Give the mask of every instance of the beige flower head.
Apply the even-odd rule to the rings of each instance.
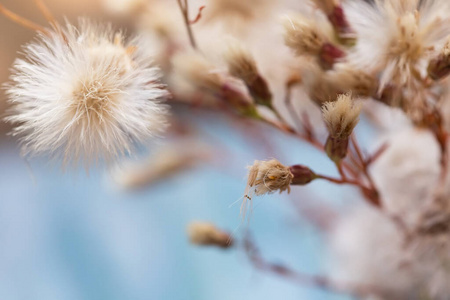
[[[250,211],[252,208],[252,199],[253,195],[260,196],[266,194],[270,194],[279,191],[280,193],[287,190],[290,193],[290,185],[294,177],[289,167],[283,165],[276,159],[265,161],[260,161],[256,160],[252,166],[248,167],[249,171],[247,185],[241,208],[241,215],[243,219],[245,219],[249,203]]]
[[[231,237],[228,233],[217,228],[214,224],[205,222],[200,222],[196,221],[189,224],[187,228],[187,232],[191,243],[196,245],[209,246],[217,246],[223,248],[227,248],[233,246],[233,241]]]
[[[241,79],[247,84],[251,84],[257,79],[258,75],[258,71],[257,67],[256,62],[252,54],[242,45],[237,42],[232,42],[229,46],[228,50],[224,55],[226,62],[228,66],[229,73],[233,76]]]
[[[336,101],[332,102],[328,102],[323,105],[322,110],[322,115],[331,136],[336,139],[344,139],[348,138],[359,121],[359,117],[361,109],[361,104],[355,104],[350,93],[339,95]]]
[[[280,193],[286,190],[290,193],[290,185],[294,176],[289,169],[289,167],[282,165],[277,159],[273,159],[268,161],[260,161],[256,160],[253,165],[249,167],[249,170],[247,186],[254,194],[258,196],[273,193],[279,191]]]
[[[316,24],[313,21],[302,16],[297,16],[293,17],[289,17],[284,20],[284,29],[285,27],[284,40],[286,45],[293,50],[296,55],[303,55],[307,54],[312,55],[317,55],[321,51],[322,47],[327,40],[325,36],[319,28],[318,24]]]

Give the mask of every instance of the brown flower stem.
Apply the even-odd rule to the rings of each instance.
[[[192,25],[196,23],[201,19],[203,10],[206,6],[205,7],[204,5],[200,7],[198,11],[197,15],[195,19],[190,21],[190,22],[188,23]]]
[[[336,165],[336,167],[340,175],[343,180],[346,180],[346,176],[342,166],[342,161],[337,162],[335,163]]]
[[[49,34],[48,30],[41,26],[27,19],[16,14],[5,7],[1,4],[0,5],[0,13],[2,14],[9,19],[17,24],[21,25],[21,26],[34,31],[38,31],[42,33],[47,35]]]
[[[341,283],[325,276],[307,274],[295,271],[283,265],[271,263],[264,260],[260,254],[258,249],[247,235],[243,241],[245,251],[250,261],[254,267],[262,271],[276,275],[300,285],[310,286],[335,293],[350,295],[356,297],[361,297],[375,294],[376,289],[372,287],[355,284]]]
[[[301,82],[299,79],[295,80],[296,79],[291,79],[286,83],[285,90],[285,94],[284,103],[288,110],[288,112],[297,127],[298,128],[305,127],[301,124],[299,116],[295,113],[296,111],[293,106],[292,103],[292,89],[295,85],[300,83]]]
[[[353,133],[351,136],[351,140],[358,158],[359,158],[360,164],[361,162],[362,171],[369,183],[372,189],[375,189],[375,184],[369,172],[368,171],[368,164],[366,160],[365,160],[363,156],[355,135]]]
[[[179,6],[181,11],[188,35],[191,46],[195,49],[197,49],[197,45],[193,34],[191,26],[191,22],[189,18],[189,13],[188,0],[177,0]]]
[[[47,21],[54,26],[57,26],[57,22],[56,20],[48,8],[42,0],[34,0],[35,3],[38,8]]]
[[[315,148],[323,152],[325,151],[324,147],[320,141],[316,139],[313,134],[307,134],[305,135],[298,132],[290,126],[284,123],[277,122],[267,119],[263,117],[259,117],[259,120],[276,128],[287,134],[292,135],[308,143]],[[345,168],[353,177],[357,177],[357,172],[347,163],[342,160],[340,164],[342,173]]]
[[[356,180],[335,178],[325,175],[316,174],[317,178],[326,180],[333,183],[338,184],[347,184],[354,185],[358,187],[361,187],[366,188],[361,182]]]
[[[388,144],[384,143],[386,144],[382,144],[371,156],[366,159],[366,163],[368,166],[370,165],[380,157],[388,147]]]

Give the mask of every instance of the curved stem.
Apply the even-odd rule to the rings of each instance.
[[[54,26],[58,25],[57,24],[57,22],[53,15],[45,4],[42,0],[34,0],[34,1],[36,5],[39,9],[47,21]]]
[[[189,21],[189,13],[188,0],[184,0],[184,3],[182,3],[182,0],[177,0],[179,6],[183,16],[183,18],[191,45],[194,49],[197,49],[197,45],[192,31],[190,19]]]
[[[15,23],[21,25],[21,26],[34,31],[38,31],[43,33],[47,35],[49,34],[48,30],[41,26],[17,14],[11,11],[5,7],[1,4],[0,5],[0,13]]]

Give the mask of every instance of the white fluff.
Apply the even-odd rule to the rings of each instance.
[[[13,106],[7,121],[18,125],[13,130],[13,135],[21,135],[23,155],[34,155],[49,154],[53,157],[63,157],[63,163],[84,161],[86,165],[92,161],[107,160],[132,152],[135,142],[142,142],[162,132],[166,127],[167,108],[159,102],[168,94],[159,81],[159,69],[153,66],[151,60],[137,38],[124,43],[122,34],[113,32],[110,25],[95,24],[85,19],[80,19],[78,28],[68,23],[63,28],[51,30],[49,35],[39,35],[37,40],[23,47],[26,58],[16,60],[7,93]]]

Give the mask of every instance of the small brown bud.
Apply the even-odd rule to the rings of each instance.
[[[334,138],[330,135],[327,140],[325,146],[325,150],[329,158],[336,163],[340,161],[346,157],[348,150],[349,139],[347,138]]]
[[[348,46],[353,46],[356,42],[356,35],[354,31],[349,24],[347,20],[343,9],[341,5],[336,5],[330,14],[328,14],[328,18],[334,29],[338,39],[342,43]]]
[[[219,229],[213,224],[205,222],[193,222],[188,225],[187,232],[191,243],[193,244],[205,246],[217,246],[223,248],[228,248],[233,245],[233,241],[231,235],[226,232]]]
[[[439,55],[435,58],[431,60],[428,66],[427,70],[430,77],[434,80],[439,80],[445,77],[449,74],[450,74],[450,40],[445,46]]]
[[[344,52],[334,45],[330,43],[324,43],[321,48],[319,55],[319,62],[322,68],[325,70],[331,69],[335,63],[345,56],[345,52]]]
[[[178,54],[172,59],[173,71],[176,85],[189,85],[196,90],[203,93],[208,94],[218,99],[222,100],[225,104],[230,106],[238,112],[246,115],[253,116],[256,112],[254,105],[249,97],[238,88],[234,79],[219,72],[214,64],[201,54],[197,53],[185,53],[183,54]]]
[[[346,157],[348,148],[348,139],[359,120],[359,116],[361,108],[361,105],[356,105],[354,104],[350,94],[342,94],[338,96],[337,101],[325,103],[322,109],[323,117],[330,134],[325,145],[325,149],[327,154],[333,162],[338,162]]]
[[[317,178],[317,175],[309,168],[305,166],[301,165],[294,165],[289,168],[290,172],[293,174],[293,178],[291,182],[291,185],[305,185]]]
[[[240,79],[244,82],[256,104],[263,105],[272,108],[272,95],[266,81],[259,72],[254,58],[250,52],[242,46],[236,42],[231,45],[225,55],[225,59],[228,65],[228,68],[231,75]]]

